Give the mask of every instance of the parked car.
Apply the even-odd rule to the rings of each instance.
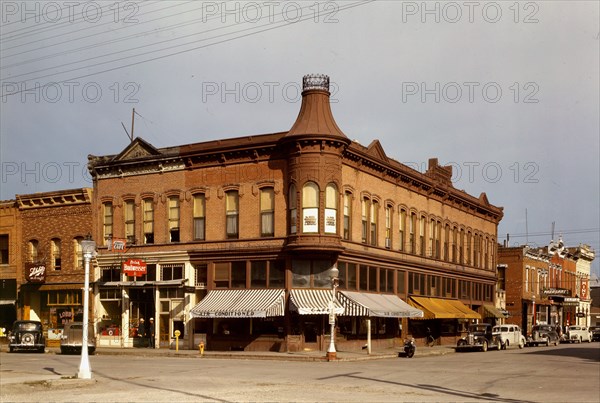
[[[531,333],[528,336],[526,346],[537,346],[542,345],[549,346],[550,344],[559,345],[560,339],[555,327],[551,325],[543,324],[533,326]]]
[[[12,352],[16,350],[33,350],[40,353],[44,353],[45,349],[45,340],[42,323],[38,321],[28,320],[20,320],[14,322],[12,330],[8,336],[9,346],[9,352]]]
[[[521,331],[520,327],[518,325],[506,324],[504,325],[500,325],[492,327],[492,332],[495,336],[499,338],[502,344],[502,349],[506,349],[512,346],[517,347],[522,349],[526,345],[526,340]]]
[[[579,326],[575,325],[576,326],[569,326],[567,330],[567,340],[571,343],[577,342],[580,343],[584,341],[591,342],[592,338],[591,334],[587,327],[583,326]]]
[[[600,326],[592,326],[589,328],[592,335],[592,341],[600,341]]]
[[[493,334],[491,324],[473,324],[469,326],[468,335],[458,340],[456,350],[458,351],[472,349],[478,349],[485,352],[490,348],[495,348],[499,350],[503,347],[500,338]]]
[[[73,353],[81,353],[83,342],[83,322],[70,322],[65,325],[61,339],[60,348],[62,354]],[[88,336],[87,341],[89,354],[94,354],[96,347],[96,338],[95,338],[93,325],[88,325]]]

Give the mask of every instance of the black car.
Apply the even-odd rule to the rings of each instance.
[[[456,348],[456,351],[460,351],[477,349],[485,352],[489,349],[494,348],[498,350],[502,349],[502,343],[500,337],[492,332],[492,328],[491,324],[481,323],[479,324],[471,324],[468,329],[468,335],[458,340]]]
[[[558,345],[560,341],[560,338],[556,330],[555,326],[543,324],[533,326],[531,333],[527,337],[527,346],[536,346],[543,345],[548,346],[551,344]]]
[[[600,326],[590,326],[589,331],[590,329],[591,335],[592,342],[593,341],[600,341]]]
[[[20,321],[15,321],[11,332],[10,333],[8,338],[9,342],[9,352],[12,352],[16,350],[33,350],[42,354],[45,350],[45,339],[41,322],[30,320],[22,320]]]

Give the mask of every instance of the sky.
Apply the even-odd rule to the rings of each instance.
[[[477,197],[484,191],[492,205],[504,207],[504,217],[497,230],[500,244],[542,246],[561,236],[568,247],[585,243],[600,252],[600,164],[599,1],[223,1],[0,1],[1,34],[0,43],[0,200],[15,199],[14,195],[91,186],[86,156],[116,154],[126,147],[132,133],[159,147],[290,130],[300,109],[302,76],[317,73],[330,75],[332,111],[338,125],[349,138],[366,145],[378,139],[388,156],[424,173],[430,157],[453,167],[453,185]],[[600,255],[591,269],[600,275]]]

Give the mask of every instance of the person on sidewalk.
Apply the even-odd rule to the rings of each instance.
[[[147,334],[149,345],[148,343],[148,348],[155,348],[155,330],[154,319],[150,317],[148,326],[146,330],[146,336]]]
[[[143,318],[140,318],[137,330],[137,335],[140,340],[139,347],[144,347],[145,343],[146,333],[146,329],[145,325],[144,320]]]

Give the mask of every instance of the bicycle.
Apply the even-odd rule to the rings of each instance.
[[[438,340],[431,335],[428,335],[426,338],[426,344],[428,347],[432,347],[436,344],[436,340]]]

